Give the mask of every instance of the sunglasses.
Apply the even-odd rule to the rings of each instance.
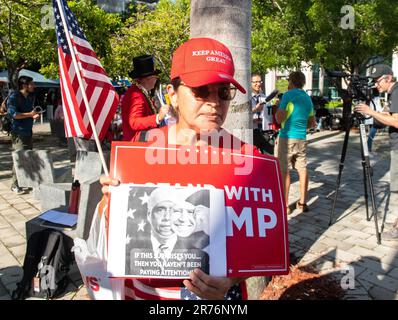
[[[234,99],[235,95],[236,95],[237,89],[236,87],[228,85],[222,85],[217,88],[217,94],[220,99],[225,101],[229,101],[233,99]],[[198,87],[190,87],[186,85],[181,83],[180,85],[187,87],[190,89],[195,98],[200,99],[205,99],[209,97],[212,92],[213,91],[209,85],[206,85]]]

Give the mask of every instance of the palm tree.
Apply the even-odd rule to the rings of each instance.
[[[231,131],[239,129],[242,129],[241,133],[235,132],[241,139],[252,144],[252,129],[252,119],[249,96],[250,92],[251,54],[251,0],[221,0],[217,1],[199,0],[191,0],[190,27],[190,37],[208,37],[213,38],[225,44],[231,51],[235,65],[235,78],[247,89],[247,94],[238,93],[235,99],[232,101],[228,117],[225,124],[225,128]]]
[[[252,130],[252,117],[250,103],[251,50],[251,0],[221,0],[217,1],[199,0],[191,0],[190,27],[190,37],[211,37],[225,44],[231,51],[235,65],[235,77],[247,90],[246,94],[239,93],[232,102],[225,126],[228,130],[232,131],[238,129],[242,129],[241,133],[239,137],[249,143],[253,140]],[[258,299],[263,291],[267,281],[267,277],[253,277],[248,280],[248,289],[249,299]]]

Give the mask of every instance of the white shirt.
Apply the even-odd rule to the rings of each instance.
[[[154,253],[155,258],[163,258],[161,257],[168,259],[171,255],[171,253],[177,241],[177,235],[173,235],[171,238],[167,239],[165,243],[163,245],[167,247],[168,248],[163,251],[163,254],[161,254],[161,248],[162,242],[161,244],[151,232],[151,241]]]

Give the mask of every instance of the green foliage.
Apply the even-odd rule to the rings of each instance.
[[[388,57],[398,45],[398,2],[387,0],[370,0],[366,1],[348,0],[253,0],[253,15],[252,46],[253,70],[264,72],[267,68],[293,68],[299,66],[300,61],[310,61],[318,63],[327,68],[338,68],[343,66],[351,72],[358,71],[362,63],[372,56],[378,55]],[[354,29],[343,29],[340,25],[345,14],[340,12],[343,5],[351,5],[355,11],[355,22]]]
[[[117,36],[111,39],[113,51],[112,58],[107,61],[107,66],[111,76],[126,76],[131,69],[133,57],[145,54],[152,54],[157,60],[156,67],[162,71],[161,80],[168,79],[171,62],[172,54],[179,45],[188,39],[189,35],[189,0],[160,0],[154,11],[149,10],[144,6],[137,6],[135,11],[130,18],[126,20],[125,24]]]
[[[334,108],[342,108],[343,106],[343,102],[341,101],[328,101],[326,105],[325,104],[325,108],[331,109]]]
[[[120,14],[111,14],[104,11],[96,5],[96,1],[86,0],[81,0],[79,1],[69,1],[68,5],[75,15],[88,41],[103,64],[107,62],[112,57],[112,48],[111,39],[119,32],[123,25]]]
[[[285,93],[287,90],[288,92],[288,80],[284,79],[280,79],[276,81],[276,89],[280,91],[278,92]]]
[[[51,38],[55,38],[52,31],[41,28],[42,19],[42,15],[41,11],[43,7],[48,2],[43,0],[22,0],[16,1],[2,0],[0,3],[0,60],[3,68],[8,68],[13,80],[16,69],[22,66],[25,61],[29,64],[37,61],[41,61],[46,57],[50,57],[52,54]]]
[[[261,73],[270,68],[276,67],[282,69],[286,69],[298,67],[305,56],[305,49],[301,41],[301,35],[292,33],[292,31],[295,27],[296,21],[295,12],[290,8],[284,5],[285,1],[271,1],[253,0],[252,19],[253,19],[252,28],[252,70]],[[304,6],[300,6],[301,10]],[[302,0],[296,2],[303,2]]]
[[[107,13],[98,7],[95,1],[87,0],[82,0],[78,1],[68,1],[68,5],[74,14],[88,41],[104,66],[108,58],[112,53],[111,43],[110,39],[121,29],[122,25],[121,17],[119,15]],[[52,58],[39,61],[42,67],[41,67],[40,71],[44,74],[51,77],[57,77],[58,73],[58,64],[57,47],[55,35],[55,29],[50,29],[54,37],[51,47],[54,51],[54,54],[50,57]]]
[[[56,39],[54,25],[50,19],[53,17],[52,8],[52,2],[45,0],[20,0],[16,1],[4,0],[0,0],[0,67],[7,68],[11,71],[11,76],[15,75],[15,70],[19,67],[26,61],[26,66],[39,64],[41,67],[40,71],[48,77],[58,77],[58,59]],[[76,16],[90,43],[99,57],[103,59],[111,52],[111,48],[110,37],[122,27],[120,16],[106,13],[97,6],[95,1],[87,0],[81,0],[79,1],[69,1],[68,4]]]

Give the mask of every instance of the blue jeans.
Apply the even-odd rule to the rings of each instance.
[[[369,131],[367,143],[368,147],[368,151],[371,152],[372,150],[372,144],[375,136],[377,132],[377,128],[376,128],[373,126],[372,126]]]

